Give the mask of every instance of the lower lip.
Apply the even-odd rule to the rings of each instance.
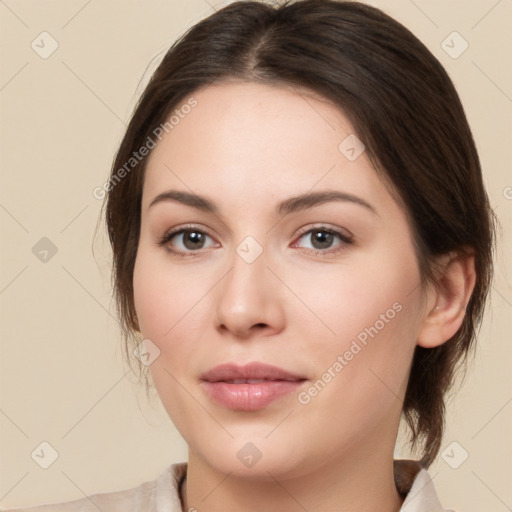
[[[267,381],[259,383],[254,383],[236,384],[224,382],[211,382],[203,381],[202,384],[211,398],[222,405],[230,409],[246,411],[253,411],[263,408],[275,400],[296,391],[303,385],[305,381]]]

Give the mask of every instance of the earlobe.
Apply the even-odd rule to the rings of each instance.
[[[441,345],[452,337],[458,330],[462,324],[466,313],[466,308],[473,292],[476,280],[473,251],[445,255],[440,265],[440,269],[437,285],[432,287],[426,309],[423,316],[422,324],[418,335],[417,344],[425,348],[431,348]]]

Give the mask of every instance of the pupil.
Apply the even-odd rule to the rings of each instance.
[[[197,247],[193,245],[196,244],[200,244],[202,240],[202,234],[194,231],[188,231],[185,240],[186,247],[188,242],[191,242],[192,247],[188,247],[186,248],[192,249],[196,249]]]
[[[313,245],[317,248],[319,249],[328,247],[332,242],[333,233],[327,233],[324,231],[317,231],[313,233],[315,233]],[[316,242],[320,242],[320,247],[316,247]]]

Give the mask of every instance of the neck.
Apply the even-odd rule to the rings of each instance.
[[[187,478],[182,487],[182,500],[183,510],[208,510],[208,512],[224,512],[234,510],[243,510],[253,512],[265,512],[269,510],[281,510],[289,512],[357,512],[398,512],[403,502],[395,486],[393,467],[393,455],[383,450],[382,446],[371,449],[367,446],[356,454],[345,453],[341,460],[333,460],[298,477],[288,478],[284,475],[278,475],[276,471],[263,472],[261,478],[249,478],[221,473],[190,452],[187,473]]]

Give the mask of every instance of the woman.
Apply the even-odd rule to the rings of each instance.
[[[442,66],[415,36],[380,10],[353,1],[303,0],[274,7],[258,2],[235,2],[197,24],[170,48],[142,95],[118,151],[107,183],[106,220],[113,251],[114,287],[128,355],[135,349],[143,375],[153,382],[167,412],[189,446],[189,461],[171,465],[159,478],[135,488],[31,509],[59,511],[331,511],[428,512],[443,511],[427,470],[438,453],[442,441],[445,394],[474,341],[491,282],[494,221],[483,184],[478,155],[458,95]],[[418,460],[392,460],[401,415],[407,420]]]

